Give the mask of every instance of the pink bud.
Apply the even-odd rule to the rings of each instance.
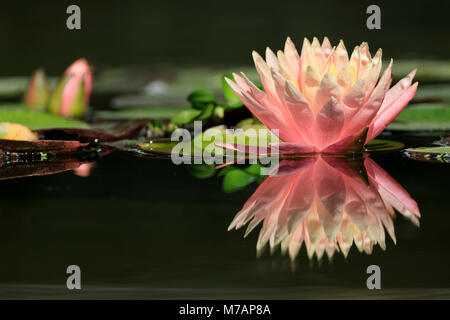
[[[84,83],[84,100],[85,108],[87,108],[89,104],[90,95],[92,90],[92,85],[93,79],[91,71],[89,65],[85,59],[78,59],[64,72],[64,76],[68,76],[69,78],[63,90],[61,104],[60,115],[64,116],[68,116],[71,114],[71,110],[75,101],[77,93],[80,88],[81,83]]]

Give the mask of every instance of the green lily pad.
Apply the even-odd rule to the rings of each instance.
[[[409,158],[416,160],[432,162],[441,162],[450,163],[450,146],[440,146],[438,147],[429,147],[409,148],[404,151],[404,154]]]
[[[450,129],[450,105],[446,104],[416,104],[404,109],[388,127],[389,130],[422,131],[427,131],[434,130],[432,131],[446,130]]]
[[[89,125],[84,122],[77,120],[62,117],[48,113],[30,110],[20,106],[16,107],[0,105],[0,122],[8,122],[20,124],[26,126],[32,130],[44,129],[49,128],[79,128],[88,129]]]
[[[406,108],[397,116],[396,120],[412,122],[428,122],[439,123],[450,122],[450,104],[416,104]]]
[[[401,150],[404,146],[405,145],[401,142],[388,140],[380,139],[375,139],[366,144],[365,146],[365,150],[369,152],[388,151]]]

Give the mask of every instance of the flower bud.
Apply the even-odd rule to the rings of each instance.
[[[43,110],[47,104],[50,94],[50,88],[47,77],[43,69],[37,69],[32,75],[29,83],[28,88],[24,96],[24,103],[28,108],[38,110]]]
[[[62,78],[57,85],[51,96],[48,108],[50,112],[66,117],[82,117],[88,108],[90,95],[92,90],[92,74],[89,65],[85,59],[79,59],[72,64],[65,72]]]

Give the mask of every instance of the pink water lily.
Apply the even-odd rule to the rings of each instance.
[[[283,141],[279,146],[279,153],[287,150],[291,153],[308,153],[312,152],[335,153],[348,151],[356,146],[360,149],[382,132],[405,107],[415,94],[418,83],[411,84],[416,71],[413,70],[389,90],[392,79],[392,59],[380,78],[382,63],[382,52],[380,48],[372,58],[367,43],[363,42],[360,46],[355,47],[350,58],[342,40],[337,47],[332,47],[326,36],[321,45],[316,37],[311,43],[305,38],[300,56],[290,38],[288,38],[283,51],[278,51],[276,55],[271,49],[267,48],[265,61],[257,52],[253,51],[253,58],[265,92],[256,87],[244,74],[233,74],[235,82],[229,79],[225,79],[244,104],[267,128],[279,130],[279,138]]]
[[[84,115],[88,106],[92,89],[93,81],[92,73],[89,65],[85,59],[78,59],[68,67],[64,73],[63,77],[55,89],[50,100],[49,107],[49,111],[60,115],[66,117],[68,116],[77,117]]]
[[[267,177],[247,201],[231,223],[229,229],[242,227],[248,225],[246,234],[252,231],[258,224],[262,223],[256,250],[261,251],[268,243],[271,249],[275,249],[278,245],[294,259],[304,243],[309,259],[315,255],[320,259],[325,253],[331,258],[337,250],[347,256],[353,244],[362,252],[370,254],[377,243],[384,251],[385,247],[385,229],[395,243],[396,241],[393,222],[394,208],[418,226],[420,214],[417,204],[403,187],[372,160],[366,156],[363,163],[367,179],[352,167],[358,163],[351,163],[342,158],[318,157],[298,160],[284,160],[280,164],[276,175]]]

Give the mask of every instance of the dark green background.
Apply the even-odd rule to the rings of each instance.
[[[0,18],[0,38],[2,42],[0,53],[0,75],[27,75],[38,66],[43,66],[52,74],[60,74],[70,62],[79,57],[85,57],[95,66],[151,66],[168,65],[197,66],[251,64],[251,50],[264,51],[266,45],[276,49],[283,47],[286,36],[291,36],[299,49],[304,37],[318,36],[321,40],[326,34],[334,44],[343,38],[349,50],[362,41],[368,41],[373,51],[382,46],[385,58],[449,58],[450,6],[449,1],[336,1],[332,0],[296,1],[142,1],[138,0],[120,1],[45,1],[5,1],[1,3]],[[81,31],[71,31],[66,28],[66,7],[71,4],[77,4],[81,7],[82,27]],[[369,4],[378,4],[381,8],[382,29],[371,31],[366,28],[366,9]]]

